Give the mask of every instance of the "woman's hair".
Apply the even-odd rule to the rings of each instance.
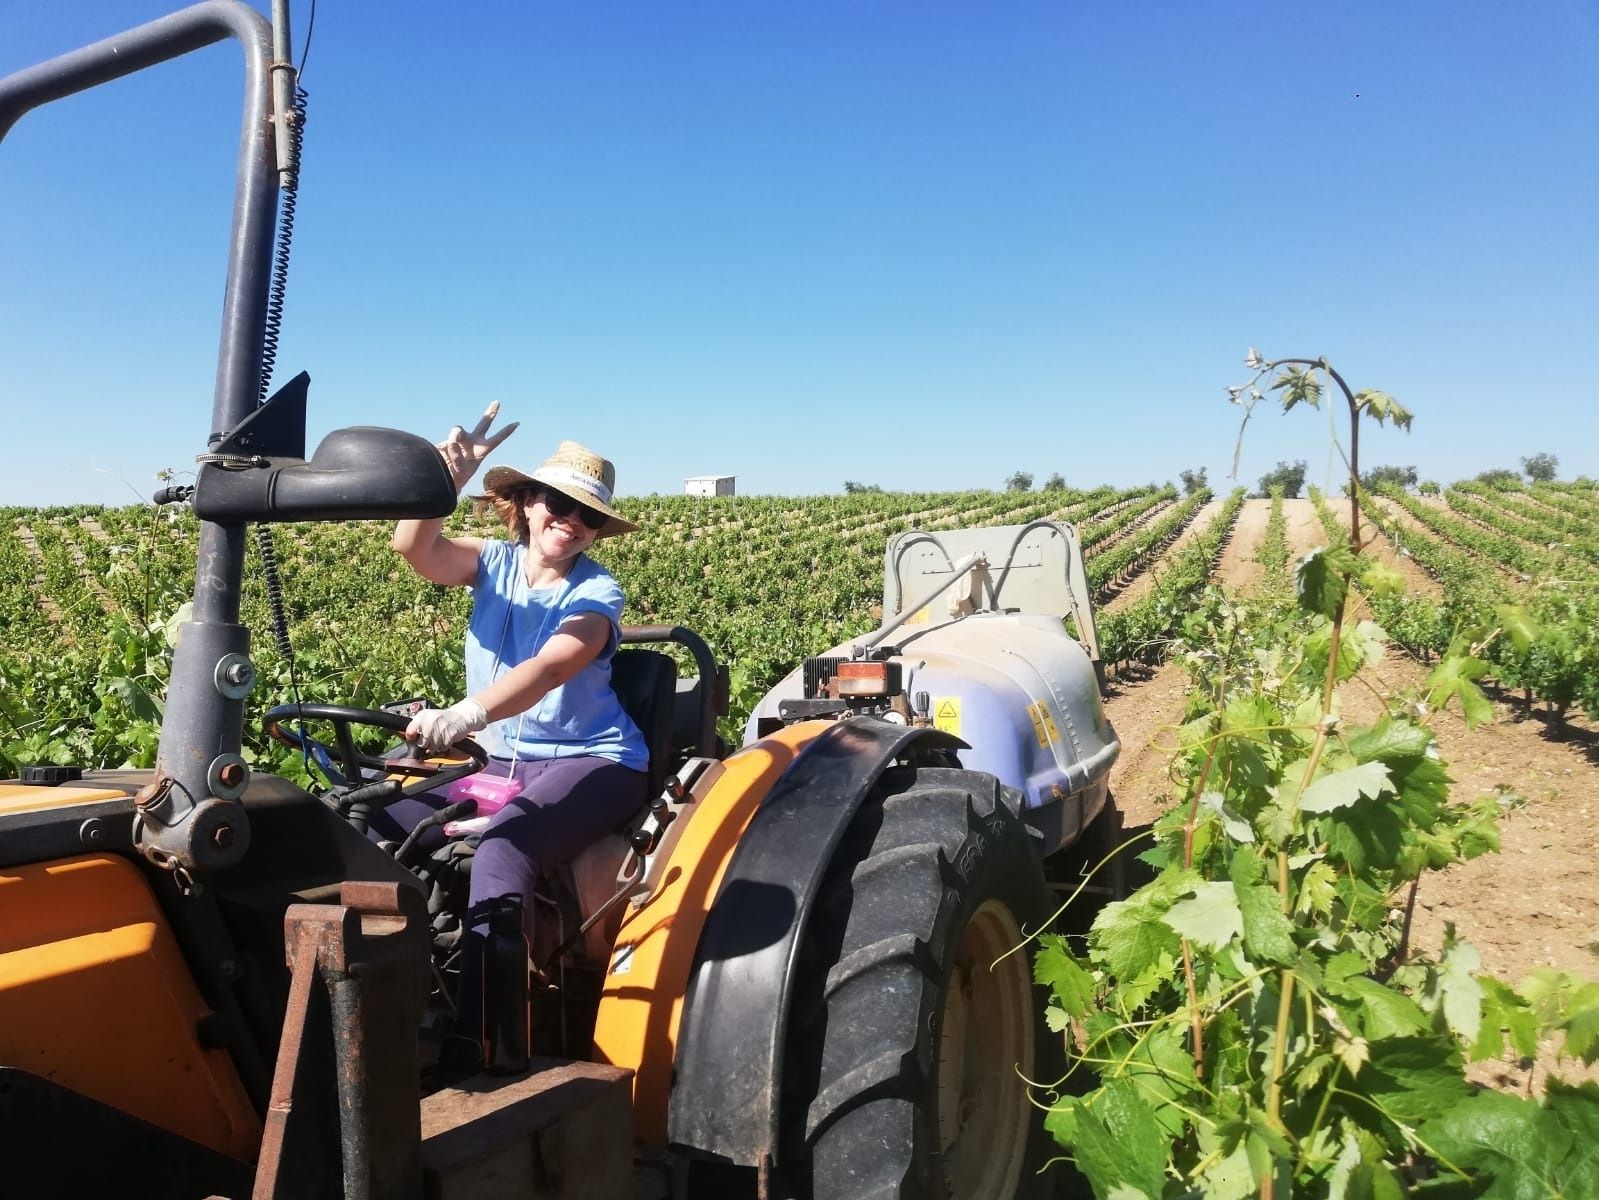
[[[493,492],[472,498],[475,514],[483,516],[491,512],[506,526],[512,541],[525,545],[529,542],[530,528],[525,511],[526,502],[543,489],[535,485],[517,487],[503,494]]]

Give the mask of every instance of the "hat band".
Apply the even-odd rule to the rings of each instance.
[[[589,493],[599,499],[602,503],[609,504],[612,500],[612,491],[592,477],[567,468],[553,467],[546,467],[539,470],[535,476],[539,481],[558,485],[567,484]]]

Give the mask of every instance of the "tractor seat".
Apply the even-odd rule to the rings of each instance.
[[[667,655],[656,651],[637,649],[621,649],[612,657],[612,685],[624,709],[641,731],[649,757],[647,794],[652,801],[661,793],[668,775],[675,765],[674,740],[677,671],[675,662]]]

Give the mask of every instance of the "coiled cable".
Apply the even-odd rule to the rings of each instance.
[[[288,169],[283,172],[280,184],[279,220],[263,339],[258,405],[265,403],[270,391],[280,339],[296,208],[308,93],[297,84],[291,111],[285,115],[289,123],[292,152]],[[291,697],[296,706],[302,704],[284,602],[284,595],[271,525],[264,523],[256,525],[257,543],[275,643],[288,668]],[[309,741],[303,722],[296,725],[300,738],[303,766],[310,773]]]
[[[273,378],[283,319],[290,254],[296,213],[299,175],[308,93],[297,84],[291,110],[286,116],[289,123],[291,148],[290,165],[281,176],[278,232],[270,281],[268,303],[263,340],[260,381],[258,387],[258,405],[266,403]]]

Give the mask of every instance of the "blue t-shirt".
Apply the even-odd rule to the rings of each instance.
[[[564,581],[547,588],[528,588],[524,572],[524,545],[491,539],[482,545],[473,590],[474,602],[465,642],[466,694],[476,695],[507,670],[531,658],[570,617],[590,612],[604,615],[612,629],[603,651],[577,674],[522,713],[490,724],[477,738],[488,752],[498,758],[539,759],[587,754],[607,758],[634,769],[647,770],[648,754],[641,733],[623,709],[611,685],[611,660],[619,643],[623,593],[612,575],[584,554],[577,557]]]

